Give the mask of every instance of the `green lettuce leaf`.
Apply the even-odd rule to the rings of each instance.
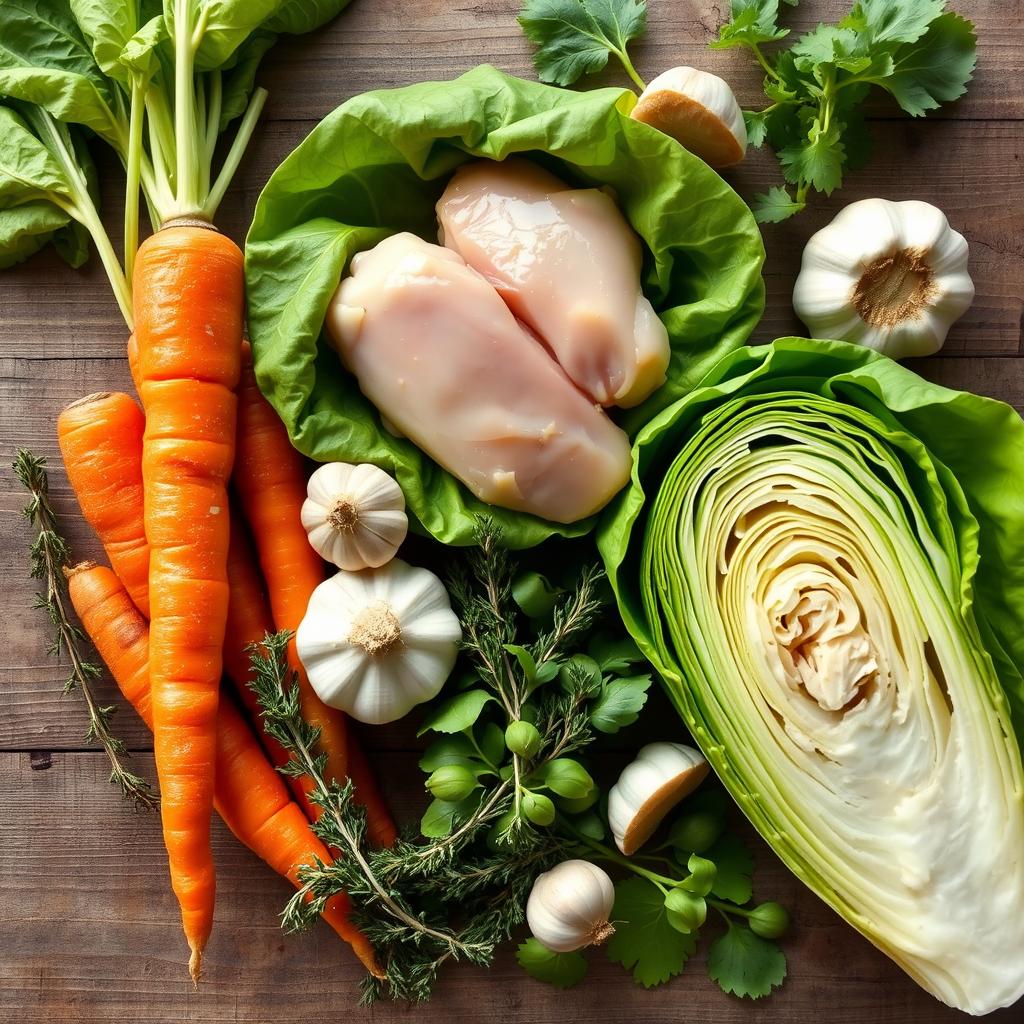
[[[1002,403],[933,385],[876,352],[844,343],[787,338],[729,354],[693,392],[657,416],[636,436],[633,484],[606,513],[597,538],[626,626],[660,673],[681,716],[741,808],[788,867],[939,999],[976,1014],[1012,1003],[1024,990],[1017,951],[1024,947],[1024,772],[1020,754],[1024,729],[1024,420]]]
[[[579,94],[512,78],[485,66],[451,82],[429,83],[357,96],[328,116],[274,173],[258,201],[246,248],[249,323],[259,384],[281,416],[296,447],[318,461],[372,462],[394,474],[402,487],[416,528],[452,545],[472,543],[475,515],[488,510],[504,529],[506,542],[520,549],[555,534],[578,535],[593,526],[588,522],[564,528],[521,513],[488,508],[408,441],[391,435],[320,335],[327,305],[353,254],[400,230],[436,239],[434,206],[454,168],[473,156],[500,159],[515,153],[529,153],[576,183],[612,187],[627,218],[645,243],[644,287],[668,329],[673,349],[668,385],[621,419],[627,430],[637,430],[655,412],[689,390],[722,354],[744,342],[763,310],[762,243],[749,209],[717,174],[664,135],[627,117],[635,99],[626,90],[608,89]]]

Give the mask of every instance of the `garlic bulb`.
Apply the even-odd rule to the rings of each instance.
[[[670,810],[702,782],[710,770],[707,761],[698,750],[682,744],[667,742],[656,742],[642,747],[636,757],[623,771],[608,795],[608,820],[616,844],[624,854],[631,855],[647,841]]]
[[[614,901],[613,885],[607,873],[595,865],[579,858],[562,862],[535,880],[527,904],[526,915],[531,932],[540,943],[554,952],[569,952],[605,942],[615,931],[609,920]]]
[[[404,497],[400,487],[386,472],[371,464],[330,463],[320,467],[310,477],[307,487],[308,496],[301,509],[301,520],[312,546],[322,557],[343,569],[352,571],[379,567],[390,560],[406,537],[408,527]]]
[[[358,573],[341,571],[316,588],[296,635],[297,652],[315,691],[324,702],[365,723],[382,724],[399,719],[414,706],[438,694],[455,662],[462,630],[442,582],[432,573],[394,558],[387,566]]]
[[[642,93],[630,116],[661,130],[714,168],[724,168],[738,163],[744,158],[747,145],[747,134],[741,109],[729,85],[718,76],[686,66],[671,69],[656,77]]]
[[[882,199],[866,199],[845,207],[830,224],[813,235],[804,249],[801,268],[793,292],[793,308],[814,337],[851,341],[882,352],[895,359],[930,355],[940,350],[952,323],[966,311],[974,298],[974,285],[967,271],[968,245],[963,236],[951,228],[942,210],[921,201],[892,202]]]

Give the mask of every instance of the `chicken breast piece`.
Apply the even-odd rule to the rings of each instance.
[[[465,484],[482,501],[564,523],[574,522],[599,510],[627,481],[632,461],[626,435],[576,388],[535,338],[515,318],[494,289],[454,252],[403,232],[354,257],[350,276],[341,282],[328,310],[325,326],[346,367],[357,377],[361,390],[387,420]]]
[[[520,158],[502,162],[480,161],[459,167],[437,204],[439,238],[492,284],[515,314],[542,338],[562,367],[581,390],[601,405],[634,406],[664,383],[670,353],[667,332],[640,288],[641,245],[612,198],[595,189],[573,189],[540,167]]]

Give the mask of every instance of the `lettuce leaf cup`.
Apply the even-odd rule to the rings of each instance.
[[[626,625],[659,672],[689,730],[747,816],[793,872],[929,991],[954,1007],[978,1014],[1013,1003],[1024,991],[1024,779],[1020,754],[1024,725],[1024,481],[1024,422],[1008,405],[933,385],[881,355],[844,343],[788,338],[728,355],[695,390],[656,416],[635,438],[633,482],[603,519],[597,539]]]
[[[645,247],[643,288],[668,329],[672,350],[668,382],[640,406],[615,417],[632,434],[657,411],[688,392],[715,362],[747,339],[764,309],[763,245],[749,208],[716,173],[662,133],[627,117],[636,99],[629,91],[610,88],[583,94],[523,81],[484,65],[452,81],[368,93],[349,100],[325,119],[275,171],[259,199],[246,247],[249,324],[259,385],[280,414],[297,449],[319,461],[371,462],[392,473],[403,488],[414,527],[448,544],[471,544],[477,515],[486,512],[502,526],[506,542],[517,549],[532,546],[553,535],[577,536],[593,528],[594,518],[562,527],[524,513],[488,507],[408,440],[392,435],[321,334],[328,304],[353,255],[402,230],[436,240],[435,204],[454,169],[467,160],[524,154],[576,185],[609,188]]]

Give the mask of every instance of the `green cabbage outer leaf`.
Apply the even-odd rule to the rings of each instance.
[[[686,724],[745,813],[793,872],[931,992],[950,1005],[978,1014],[1011,1003],[1024,992],[1024,789],[1020,750],[1024,723],[1024,422],[1004,404],[933,385],[879,354],[843,343],[784,338],[769,346],[732,352],[694,391],[652,420],[636,437],[634,481],[603,520],[598,539],[627,627],[660,673]]]
[[[673,350],[669,383],[643,405],[623,415],[624,427],[636,430],[660,408],[686,393],[721,356],[744,342],[763,311],[762,243],[749,209],[716,173],[661,133],[627,117],[636,98],[619,88],[577,93],[519,80],[484,65],[451,82],[422,84],[356,96],[326,118],[274,173],[258,201],[246,248],[249,323],[259,384],[282,418],[296,447],[318,461],[372,462],[396,475],[416,524],[446,544],[470,544],[476,515],[487,510],[502,525],[507,543],[521,549],[555,534],[578,535],[592,528],[593,521],[559,527],[523,513],[488,508],[408,441],[392,436],[320,335],[327,307],[351,256],[402,229],[436,241],[435,204],[455,167],[473,157],[497,159],[524,152],[574,182],[613,188],[624,214],[647,245],[643,287],[668,328]]]

